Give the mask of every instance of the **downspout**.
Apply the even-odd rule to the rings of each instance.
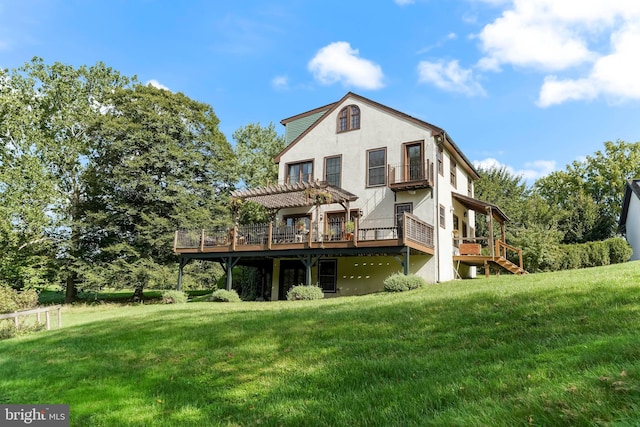
[[[435,212],[436,224],[435,228],[436,246],[435,245],[436,251],[436,283],[440,283],[440,218],[439,211],[440,207],[439,200],[439,175],[440,177],[437,155],[438,157],[438,146],[442,145],[442,141],[436,138],[436,157],[435,155],[436,161],[435,181],[434,185],[435,198]],[[446,138],[444,131],[440,134],[440,138]],[[443,165],[444,167],[444,159],[441,159]]]

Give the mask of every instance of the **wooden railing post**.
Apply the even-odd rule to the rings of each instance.
[[[271,222],[269,223],[268,232],[267,247],[270,251],[272,247],[273,233],[273,223]]]
[[[200,252],[202,252],[204,251],[205,235],[205,229],[203,229],[201,230],[200,247]]]
[[[235,224],[231,230],[230,229],[231,236],[230,234],[231,244],[231,249],[232,251],[236,251],[236,241],[237,231],[237,227]]]
[[[176,230],[174,234],[174,243],[173,247],[174,251],[175,252],[177,248],[178,236],[178,230]]]

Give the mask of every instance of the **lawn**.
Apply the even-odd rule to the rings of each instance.
[[[640,409],[640,262],[584,270],[448,282],[401,294],[381,294],[307,302],[217,303],[198,302],[179,305],[89,305],[64,308],[62,328],[0,342],[0,403],[67,403],[71,409],[71,424],[79,426],[328,426],[409,426],[414,425],[509,426],[552,426],[639,425]]]

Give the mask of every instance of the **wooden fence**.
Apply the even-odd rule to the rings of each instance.
[[[36,321],[40,324],[41,313],[45,313],[46,327],[47,331],[51,329],[51,320],[50,311],[57,311],[57,324],[60,328],[62,325],[61,311],[62,305],[57,305],[55,306],[51,306],[43,307],[11,313],[5,314],[0,314],[0,320],[13,318],[15,323],[16,328],[19,328],[20,324],[19,318],[22,316],[36,315]]]

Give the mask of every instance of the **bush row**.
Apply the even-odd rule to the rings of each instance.
[[[565,270],[600,266],[626,262],[631,256],[633,251],[624,238],[612,238],[604,241],[597,241],[580,244],[564,245],[560,245],[557,259],[558,269]]]

